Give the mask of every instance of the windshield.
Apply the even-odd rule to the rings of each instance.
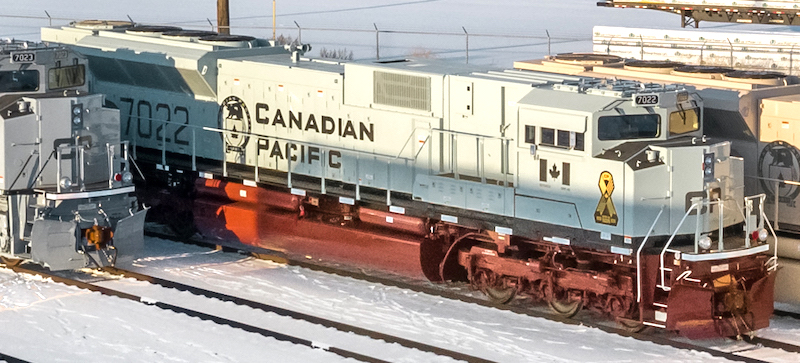
[[[0,71],[0,92],[28,92],[37,91],[39,87],[39,72],[35,70],[17,70],[13,71]]]
[[[51,89],[58,89],[71,87],[82,86],[85,82],[85,70],[84,65],[76,65],[57,68],[53,68],[48,71],[48,87]]]
[[[646,114],[642,115],[626,115],[604,116],[599,117],[598,122],[598,140],[624,140],[631,139],[654,138],[659,136],[660,124],[660,116],[656,114]]]
[[[699,109],[693,108],[686,110],[679,106],[680,110],[675,112],[670,113],[669,120],[669,129],[670,135],[677,135],[699,130]]]

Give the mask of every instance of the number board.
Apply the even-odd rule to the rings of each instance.
[[[634,104],[637,105],[655,105],[659,104],[659,95],[655,94],[644,94],[642,95],[636,95],[634,99]]]
[[[31,63],[35,62],[36,57],[36,53],[32,52],[15,52],[17,53],[12,53],[12,63]]]

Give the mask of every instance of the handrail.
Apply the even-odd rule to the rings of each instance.
[[[778,239],[774,230],[771,224],[767,218],[762,208],[760,213],[762,217],[770,231],[773,237],[774,241],[773,251],[774,255],[766,262],[767,268],[769,271],[773,271],[777,269],[778,265],[778,257],[777,253],[778,249]],[[761,200],[762,207],[763,205],[763,197]],[[768,265],[773,264],[770,266]]]
[[[680,229],[680,228],[693,209],[698,208],[697,212],[699,217],[700,213],[699,205],[702,203],[698,202],[694,202],[689,208],[681,220],[678,224],[671,236],[665,245],[660,254],[660,269],[661,285],[663,290],[668,291],[669,289],[665,283],[664,257],[669,247]]]
[[[711,201],[704,199],[694,203],[689,207],[662,250],[659,256],[660,262],[660,268],[661,288],[667,292],[671,289],[666,285],[665,266],[665,256],[667,252],[681,252],[677,250],[670,249],[671,244],[688,216],[691,215],[692,211],[697,210],[698,219],[696,222],[699,230],[700,221],[699,217],[701,213],[701,206],[706,206],[718,205],[719,210],[718,214],[719,222],[718,250],[723,252],[724,248],[722,236],[723,225],[722,221],[723,217],[722,209],[724,205],[722,200],[715,200]],[[770,230],[775,241],[775,254],[773,258],[777,260],[777,237],[763,209],[764,200],[766,196],[764,193],[744,198],[746,211],[748,215],[744,217],[745,228],[745,232],[748,233],[752,231],[750,224],[749,217],[752,210],[751,205],[751,201],[755,199],[759,199],[759,215],[761,218],[757,223],[760,230],[765,222]],[[695,253],[698,253],[698,232],[696,232],[694,244],[695,246]],[[745,247],[750,249],[749,236],[745,236]],[[773,269],[777,267],[777,261],[772,266],[767,267]],[[767,261],[768,264],[772,261]]]
[[[56,162],[56,189],[57,193],[63,193],[61,180],[63,175],[62,160],[63,152],[73,150],[77,151],[77,155],[72,158],[72,162],[77,164],[77,179],[74,174],[70,179],[74,186],[79,187],[80,191],[86,191],[86,182],[85,178],[86,162],[85,154],[86,150],[85,145],[81,144],[74,145],[59,145],[54,150]],[[107,180],[109,188],[113,188],[114,177],[115,173],[114,169],[116,144],[105,143],[105,150],[108,163],[108,167]],[[118,143],[122,146],[120,159],[123,159],[123,168],[121,172],[129,171],[129,165],[127,160],[129,157],[129,141],[123,140]]]
[[[636,252],[637,266],[637,303],[641,301],[641,289],[642,291],[641,282],[641,252],[655,226],[663,212],[665,208],[663,204],[660,210],[654,221]]]

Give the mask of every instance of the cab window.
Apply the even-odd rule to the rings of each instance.
[[[13,71],[0,71],[0,92],[28,92],[37,91],[39,88],[39,72],[36,70],[17,70]]]
[[[625,115],[603,116],[599,117],[598,122],[598,140],[624,140],[633,139],[652,138],[659,137],[660,131],[660,116],[656,114],[646,114],[642,115]]]
[[[51,68],[48,72],[48,85],[49,89],[58,89],[81,86],[85,83],[85,69],[84,65],[80,64],[71,66],[55,68]]]
[[[677,135],[699,130],[699,110],[696,108],[686,110],[681,110],[670,113],[669,120],[669,129],[670,135]]]

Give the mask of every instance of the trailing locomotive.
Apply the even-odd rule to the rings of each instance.
[[[170,220],[183,215],[175,229],[192,224],[207,236],[260,245],[259,226],[270,225],[265,213],[267,207],[293,210],[297,218],[312,216],[338,224],[371,225],[381,232],[418,235],[421,271],[432,281],[465,279],[500,303],[521,294],[545,301],[558,313],[571,316],[584,307],[602,311],[631,326],[650,325],[674,330],[691,337],[739,335],[767,326],[772,312],[775,259],[765,255],[769,224],[763,212],[764,195],[744,197],[743,160],[730,155],[730,142],[706,140],[702,131],[703,101],[692,88],[514,70],[490,70],[427,59],[344,63],[300,57],[307,47],[280,47],[251,37],[226,36],[128,24],[95,22],[42,30],[43,40],[62,43],[86,55],[97,77],[93,90],[104,94],[122,110],[122,135],[136,146],[136,158],[143,167],[154,200],[169,196]],[[235,208],[206,209],[216,197],[239,203]]]
[[[145,211],[139,211],[129,168],[127,142],[119,139],[119,111],[103,107],[103,95],[87,93],[90,79],[85,59],[68,48],[45,46],[41,44],[8,40],[0,44],[0,184],[0,257],[16,260],[31,260],[55,270],[114,265],[119,253],[129,257],[141,247]]]

